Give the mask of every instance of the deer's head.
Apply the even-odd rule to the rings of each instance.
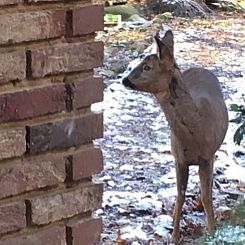
[[[155,36],[158,51],[157,54],[151,54],[147,56],[141,61],[139,65],[132,70],[128,76],[123,79],[123,84],[127,87],[129,87],[135,90],[153,93],[154,94],[162,93],[168,95],[169,93],[169,85],[171,81],[173,74],[175,62],[174,60],[173,49],[174,44],[172,31],[168,30],[163,38],[160,38],[158,32]]]

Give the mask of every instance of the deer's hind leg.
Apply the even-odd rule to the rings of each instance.
[[[208,231],[211,232],[214,230],[215,223],[213,207],[212,193],[213,179],[213,158],[212,160],[206,161],[201,161],[199,167],[199,175],[201,187],[201,196],[207,218],[208,224]]]
[[[180,221],[182,209],[185,199],[185,194],[187,187],[189,171],[189,169],[188,165],[182,164],[178,164],[180,163],[176,162],[176,167],[177,187],[177,192],[178,192],[174,209],[174,228],[172,236],[172,242],[177,245],[180,237]]]

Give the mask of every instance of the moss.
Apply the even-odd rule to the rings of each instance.
[[[138,11],[131,5],[127,4],[125,5],[118,5],[107,7],[105,7],[105,13],[107,14],[116,15],[120,15],[122,16],[122,20],[124,21],[128,19],[131,16],[135,14],[139,14]]]

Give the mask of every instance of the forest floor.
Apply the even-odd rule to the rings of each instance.
[[[104,101],[93,105],[93,111],[102,110],[104,113],[104,138],[95,141],[101,146],[104,157],[104,171],[93,178],[97,181],[104,181],[103,207],[95,213],[102,218],[104,226],[100,244],[107,245],[117,244],[119,229],[126,244],[169,244],[172,228],[172,217],[173,207],[176,196],[176,184],[174,162],[170,147],[170,132],[164,115],[156,101],[151,95],[126,89],[121,85],[121,78],[128,72],[127,65],[132,66],[139,62],[141,57],[154,49],[153,38],[154,32],[160,28],[164,31],[172,28],[175,38],[175,56],[178,64],[182,70],[195,66],[204,67],[214,72],[220,80],[225,100],[228,108],[232,103],[245,104],[245,20],[244,16],[235,14],[228,14],[202,19],[166,18],[161,16],[143,24],[123,23],[119,26],[106,28],[104,32],[99,32],[98,39],[105,41],[105,60],[104,67],[96,71],[105,77]],[[214,167],[214,182],[213,193],[215,213],[218,221],[225,219],[229,216],[231,208],[241,200],[245,198],[245,146],[244,141],[240,146],[233,144],[233,135],[237,127],[237,124],[230,123],[227,135],[221,147],[217,152]],[[206,228],[205,215],[198,202],[200,194],[199,188],[198,169],[193,166],[190,171],[186,201],[183,210],[181,225],[183,244],[202,244],[199,240]],[[230,120],[236,115],[229,111]]]

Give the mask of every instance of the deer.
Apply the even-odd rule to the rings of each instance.
[[[197,67],[190,68],[182,72],[176,62],[174,56],[174,39],[172,30],[168,30],[161,39],[158,31],[155,36],[157,48],[157,53],[147,55],[122,81],[123,85],[134,90],[151,93],[155,96],[163,111],[170,128],[171,152],[175,160],[177,191],[177,195],[173,213],[173,229],[171,242],[178,245],[180,238],[180,222],[183,205],[185,201],[185,195],[187,188],[189,172],[189,166],[197,164],[199,168],[198,172],[200,181],[201,197],[202,202],[207,219],[208,232],[213,232],[215,228],[215,219],[214,215],[212,190],[213,184],[213,169],[215,153],[220,147],[225,137],[228,126],[228,112],[224,100],[218,78],[210,71],[206,69]]]

